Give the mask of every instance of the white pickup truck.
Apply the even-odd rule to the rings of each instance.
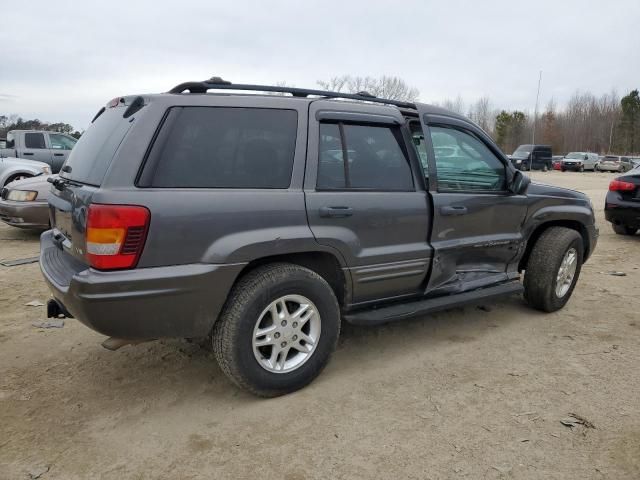
[[[4,148],[0,148],[0,157],[12,157],[43,162],[50,165],[53,173],[57,173],[60,169],[74,146],[77,140],[71,136],[66,134],[56,132],[29,130],[13,130],[8,132]]]

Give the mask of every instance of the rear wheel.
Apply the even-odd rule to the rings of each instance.
[[[552,312],[558,310],[564,306],[570,298],[579,276],[581,269],[584,250],[582,237],[577,231],[563,227],[551,227],[543,232],[534,245],[527,263],[524,280],[524,296],[529,305],[536,309],[548,312]]]
[[[620,225],[612,224],[612,227],[615,233],[621,235],[634,235],[637,233],[638,229],[636,228],[624,225]]]
[[[260,396],[273,397],[295,391],[309,384],[324,368],[336,345],[340,329],[340,310],[334,292],[326,281],[313,271],[296,265],[280,263],[260,267],[243,277],[234,287],[213,332],[213,346],[215,355],[222,370],[236,385]]]

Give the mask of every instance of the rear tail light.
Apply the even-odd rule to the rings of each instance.
[[[609,187],[609,191],[632,191],[637,187],[634,183],[617,180],[614,180],[610,182]]]
[[[100,270],[126,269],[135,267],[138,261],[145,243],[150,217],[149,209],[141,206],[123,205],[91,204],[88,212],[86,232],[86,257],[89,264],[93,267]]]

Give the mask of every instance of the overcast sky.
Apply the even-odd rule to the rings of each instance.
[[[533,110],[539,70],[543,71],[541,106],[553,97],[560,106],[577,89],[599,95],[615,88],[621,95],[640,86],[640,0],[578,1],[551,0],[522,1],[348,1],[233,1],[191,0],[183,2],[137,1],[30,1],[3,3],[0,27],[1,62],[0,67],[0,114],[13,114],[54,122],[63,121],[83,130],[100,106],[117,95],[166,91],[181,81],[202,80],[217,75],[234,82],[274,84],[280,80],[299,87],[317,87],[316,80],[342,74],[399,76],[419,89],[421,101],[434,102],[461,95],[468,102],[487,94],[495,107]]]

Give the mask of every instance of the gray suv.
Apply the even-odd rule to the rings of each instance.
[[[217,78],[181,84],[165,94],[117,97],[100,110],[53,182],[50,210],[52,229],[41,236],[41,269],[54,297],[48,304],[49,316],[71,316],[109,337],[109,347],[165,337],[208,338],[223,371],[238,385],[260,396],[276,396],[304,387],[320,373],[336,345],[342,320],[359,325],[377,325],[493,297],[523,292],[530,306],[549,313],[563,307],[572,295],[581,267],[596,247],[597,235],[592,206],[583,193],[533,183],[512,164],[485,133],[466,118],[434,106],[377,98],[365,92],[354,95],[296,88],[232,84]],[[269,95],[264,92],[286,93],[290,96]]]

